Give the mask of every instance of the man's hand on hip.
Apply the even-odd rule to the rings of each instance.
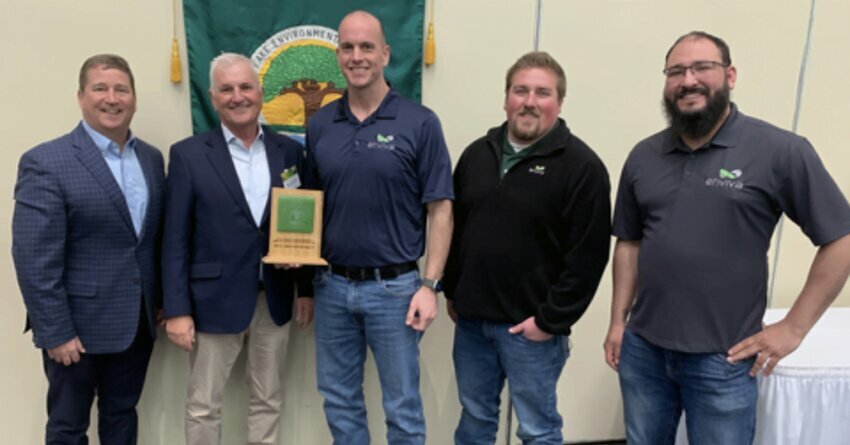
[[[753,378],[760,372],[766,376],[770,375],[777,363],[783,358],[795,350],[803,340],[805,333],[793,328],[789,322],[783,320],[767,326],[761,331],[741,341],[729,350],[727,360],[731,363],[746,359],[752,356],[757,356],[754,364],[749,373]]]

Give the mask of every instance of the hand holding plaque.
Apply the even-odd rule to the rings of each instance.
[[[283,188],[274,187],[272,191],[269,251],[268,255],[263,258],[263,262],[269,264],[287,264],[328,265],[327,261],[321,258],[323,194],[321,191]]]

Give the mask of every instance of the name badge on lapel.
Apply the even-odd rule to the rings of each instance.
[[[284,188],[289,189],[295,189],[300,188],[301,184],[299,175],[297,171],[297,166],[293,166],[286,169],[280,174],[281,178]]]

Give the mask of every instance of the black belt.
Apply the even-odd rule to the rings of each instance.
[[[378,275],[382,279],[392,279],[411,271],[418,270],[417,262],[409,262],[407,263],[379,267],[365,268],[349,267],[333,265],[329,265],[329,270],[333,273],[341,276],[351,281],[364,281],[377,279]]]

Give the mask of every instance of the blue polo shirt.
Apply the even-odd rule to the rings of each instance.
[[[638,143],[628,157],[620,180],[613,225],[614,235],[623,240],[640,240],[638,263],[638,288],[628,327],[648,341],[663,348],[692,353],[722,353],[741,340],[759,331],[766,306],[768,267],[767,253],[775,226],[782,213],[798,224],[814,245],[823,245],[850,233],[850,205],[806,139],[739,112],[735,105],[712,141],[697,150],[691,150],[667,129]]]
[[[324,192],[324,220],[322,254],[331,264],[353,267],[378,267],[418,260],[424,253],[425,242],[426,204],[433,201],[454,198],[451,171],[451,162],[439,120],[431,110],[390,90],[376,111],[360,123],[351,113],[346,96],[320,109],[309,121],[306,139],[307,151],[314,167],[314,179]]]

